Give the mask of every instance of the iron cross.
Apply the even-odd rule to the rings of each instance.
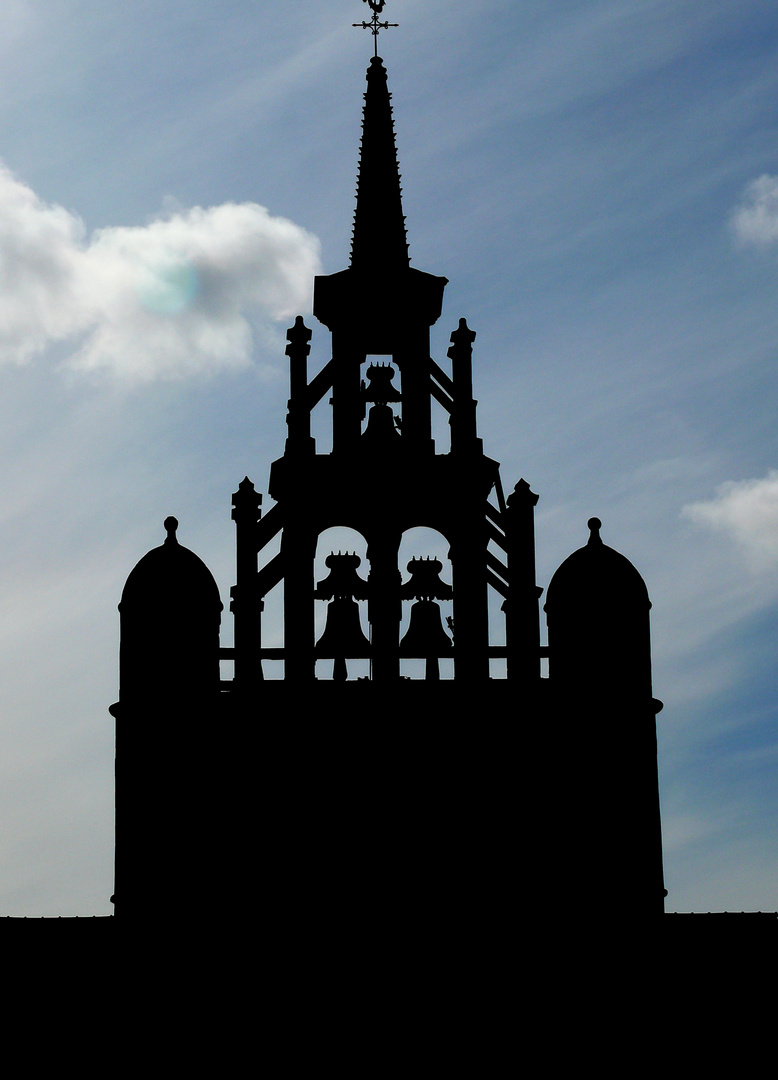
[[[396,27],[400,24],[389,23],[388,21],[380,21],[378,17],[385,5],[385,0],[364,0],[369,6],[373,14],[371,20],[352,24],[355,27],[367,29],[371,29],[374,39],[374,56],[378,55],[377,47],[379,30],[391,27]]]

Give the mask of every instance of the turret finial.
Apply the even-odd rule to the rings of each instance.
[[[602,522],[597,517],[593,517],[588,520],[587,525],[590,530],[589,544],[601,544],[602,542],[599,531],[602,526]]]
[[[166,544],[178,544],[176,533],[179,524],[177,518],[170,516],[164,520],[164,526],[168,534],[165,541]]]

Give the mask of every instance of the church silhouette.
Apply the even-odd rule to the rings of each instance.
[[[387,72],[377,55],[368,68],[351,256],[347,270],[314,280],[314,315],[332,335],[332,358],[311,378],[306,367],[312,333],[299,316],[287,334],[290,382],[285,450],[270,469],[268,508],[247,477],[232,497],[237,543],[237,580],[231,592],[235,647],[219,648],[220,596],[205,563],[179,542],[176,519],[166,520],[167,539],[137,563],[121,597],[120,698],[116,706],[116,918],[155,919],[160,895],[175,895],[200,862],[204,838],[217,863],[197,886],[204,912],[218,910],[225,829],[218,824],[223,808],[245,800],[239,816],[257,818],[251,788],[272,785],[277,834],[261,840],[278,877],[298,879],[291,857],[334,896],[395,893],[393,908],[439,906],[464,872],[495,905],[510,897],[517,866],[503,857],[522,807],[536,799],[535,784],[520,780],[525,752],[564,739],[570,766],[561,769],[556,752],[546,824],[561,839],[565,876],[589,876],[590,844],[615,802],[621,811],[608,825],[619,859],[602,865],[591,903],[615,884],[633,916],[654,920],[664,910],[654,715],[660,705],[651,695],[648,592],[637,570],[600,538],[600,521],[591,519],[589,541],[560,567],[547,593],[549,648],[541,648],[533,518],[537,497],[522,478],[505,497],[498,463],[485,455],[477,430],[472,371],[474,333],[461,318],[451,335],[447,370],[430,357],[430,328],[439,320],[446,280],[410,266]],[[366,544],[366,566],[355,552],[331,551],[322,581],[314,575],[318,537],[336,526],[354,531]],[[253,740],[262,782],[235,784],[216,732],[232,731],[229,754]],[[398,561],[404,535],[421,527],[439,534],[446,560],[416,552],[404,565]],[[283,589],[283,646],[265,645],[261,618],[266,595]],[[327,395],[331,408],[332,451],[319,453],[311,431],[311,410]],[[433,438],[433,408],[449,415],[450,439],[442,449]],[[569,802],[576,806],[575,838],[553,820]],[[282,659],[283,679],[267,679],[264,666]],[[234,679],[220,682],[220,660],[234,661]],[[349,664],[367,660],[365,677],[349,678]],[[534,838],[535,860],[548,861],[544,839]],[[183,830],[173,830],[183,807],[194,816]],[[316,609],[326,605],[325,627],[316,637]],[[548,655],[548,678],[541,678],[541,657]]]
[[[544,591],[535,578],[534,510],[538,497],[522,477],[505,491],[498,462],[487,456],[477,428],[472,365],[477,333],[461,317],[452,329],[446,361],[430,357],[430,328],[440,320],[446,281],[410,264],[387,71],[376,54],[368,67],[349,267],[313,281],[313,315],[332,338],[331,360],[313,374],[307,369],[312,333],[299,315],[287,334],[290,383],[285,451],[271,466],[266,499],[246,477],[231,497],[236,536],[236,581],[229,594],[235,644],[220,646],[223,601],[208,566],[185,546],[186,522],[165,519],[165,541],[142,557],[127,579],[120,602],[120,692],[110,711],[116,722],[116,812],[115,917],[96,922],[141,932],[157,924],[163,908],[179,923],[228,925],[236,906],[256,908],[275,933],[321,931],[352,940],[381,927],[385,940],[462,938],[465,925],[495,946],[523,911],[560,932],[572,920],[587,931],[690,943],[773,933],[775,914],[666,916],[655,718],[663,705],[652,695],[649,592],[636,567],[606,543],[608,526],[593,518]],[[330,407],[331,449],[322,453],[312,433],[312,410]],[[263,616],[266,598],[282,595],[283,638]],[[328,530],[348,530],[356,550],[323,550]],[[436,553],[407,548],[423,529],[441,539]]]

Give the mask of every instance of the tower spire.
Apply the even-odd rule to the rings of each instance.
[[[373,56],[367,74],[367,89],[365,98],[350,265],[354,269],[381,275],[409,267],[409,258],[390,94],[388,90],[387,75],[381,57]]]

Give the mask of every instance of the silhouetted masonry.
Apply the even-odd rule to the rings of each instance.
[[[590,519],[588,540],[560,566],[546,590],[548,645],[542,646],[533,518],[537,497],[522,478],[505,497],[498,462],[485,455],[477,426],[471,363],[476,334],[459,318],[445,360],[430,357],[430,329],[440,318],[446,279],[410,266],[387,74],[378,56],[368,68],[350,265],[313,283],[313,314],[332,336],[332,358],[318,371],[307,370],[312,332],[299,316],[288,332],[290,387],[285,452],[271,465],[267,501],[246,477],[232,497],[238,569],[231,597],[235,647],[219,647],[222,600],[205,563],[179,542],[175,518],[166,520],[167,539],[134,567],[121,598],[120,698],[116,706],[116,916],[139,927],[168,909],[179,922],[257,911],[269,933],[340,935],[345,940],[437,935],[460,942],[473,934],[502,948],[520,916],[574,927],[644,928],[660,924],[664,901],[655,717],[662,705],[652,696],[648,593],[638,570],[600,539],[601,522]],[[311,411],[326,398],[331,406],[331,450],[320,453],[311,432]],[[275,589],[283,594],[283,641],[270,640],[262,610]],[[362,550],[321,550],[322,533],[347,528]],[[406,549],[420,527],[440,535],[439,551]],[[448,418],[451,439],[436,445],[434,413]],[[233,661],[233,679],[220,680],[220,661]]]
[[[117,722],[116,915],[123,919],[156,917],[163,897],[201,913],[228,907],[235,899],[224,883],[235,863],[257,870],[263,895],[286,913],[312,903],[367,918],[376,905],[400,921],[440,917],[474,901],[505,915],[517,904],[523,874],[542,882],[544,910],[569,907],[573,881],[576,909],[592,913],[615,895],[633,919],[652,919],[663,912],[661,840],[649,633],[649,598],[639,573],[600,539],[600,523],[592,518],[588,542],[562,565],[547,590],[548,648],[541,647],[533,520],[537,497],[522,479],[505,498],[498,462],[485,455],[477,429],[472,370],[475,333],[459,318],[444,362],[430,357],[430,329],[440,317],[446,280],[410,266],[387,75],[380,57],[368,69],[351,257],[347,270],[314,280],[313,314],[332,336],[332,357],[319,372],[308,372],[311,332],[299,316],[288,333],[290,384],[285,451],[270,467],[269,506],[246,478],[232,497],[237,541],[237,581],[231,592],[235,647],[219,649],[221,603],[215,580],[200,559],[178,541],[176,519],[166,520],[167,539],[138,563],[121,598],[120,702],[111,708]],[[364,543],[364,558],[347,550],[328,553],[325,578],[315,580],[318,537],[334,527],[351,529]],[[265,597],[283,589],[283,645],[266,644],[262,621]],[[401,562],[402,539],[420,526],[440,535],[442,557],[413,551]],[[331,407],[332,450],[320,453],[311,432],[311,412],[327,396]],[[448,417],[451,438],[440,448],[433,437],[433,409]],[[220,682],[219,661],[234,661],[234,679]],[[282,678],[268,678],[264,667],[283,665]],[[317,635],[316,609],[326,606],[323,630]]]

